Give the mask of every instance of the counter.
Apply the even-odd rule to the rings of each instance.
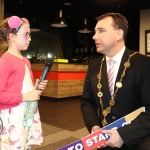
[[[46,89],[42,92],[42,96],[45,96],[55,98],[60,98],[76,96],[82,95],[83,86],[88,66],[89,65],[83,64],[78,64],[58,63],[54,63],[49,73],[47,78],[48,82]],[[32,72],[33,70],[33,75],[34,79],[40,78],[45,67],[45,64],[31,64]]]

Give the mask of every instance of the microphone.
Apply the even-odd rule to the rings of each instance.
[[[40,81],[41,82],[46,79],[49,72],[53,64],[53,59],[52,58],[48,58],[47,60],[46,58],[45,64],[45,68],[41,76]],[[38,88],[37,87],[37,89],[38,89]]]
[[[23,121],[23,125],[26,127],[30,128],[32,126],[34,119],[35,114],[37,110],[38,103],[37,99],[36,101],[28,102],[25,114],[25,117]],[[46,79],[49,72],[53,64],[53,60],[52,58],[48,58],[47,60],[46,58],[45,64],[45,68],[41,76],[39,83]],[[38,87],[35,89],[40,90]]]

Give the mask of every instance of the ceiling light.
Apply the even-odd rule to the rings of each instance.
[[[62,17],[62,10],[60,10],[59,17],[56,17],[54,21],[51,25],[53,27],[67,27],[67,24],[65,18]]]
[[[71,2],[68,0],[64,0],[64,3],[62,3],[66,6],[71,6]]]
[[[31,28],[30,31],[33,32],[37,32],[42,31],[40,29],[36,28]]]
[[[80,33],[91,33],[92,32],[91,28],[87,23],[87,19],[85,17],[84,22],[84,24],[80,26],[79,30],[77,31]]]

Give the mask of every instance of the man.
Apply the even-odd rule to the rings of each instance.
[[[118,150],[118,148],[122,150],[150,150],[150,58],[130,50],[125,47],[125,42],[127,34],[128,26],[128,22],[125,17],[120,14],[116,13],[107,13],[97,18],[97,23],[95,29],[95,34],[92,39],[95,41],[97,52],[104,54],[104,55],[90,63],[88,69],[84,85],[83,94],[81,100],[81,109],[86,126],[90,133],[92,133],[101,128],[109,124],[130,113],[143,106],[146,108],[146,111],[142,113],[128,125],[127,125],[116,130],[103,130],[103,134],[104,133],[110,134],[110,138],[105,144],[100,147],[100,149],[105,150]],[[109,61],[111,61],[114,63],[109,65]]]

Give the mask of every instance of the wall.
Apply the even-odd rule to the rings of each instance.
[[[139,45],[140,49],[139,52],[143,54],[145,54],[145,30],[150,30],[150,9],[145,9],[147,10],[141,10],[140,13],[140,34],[139,32],[140,36],[139,35],[140,39],[139,41],[141,42],[139,43],[140,47]]]

